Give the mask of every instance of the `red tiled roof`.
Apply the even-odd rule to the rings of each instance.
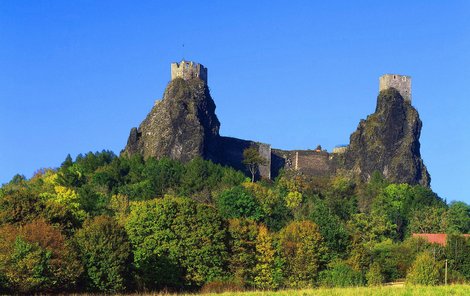
[[[444,246],[446,245],[447,238],[447,234],[443,233],[414,233],[413,232],[412,237],[421,237],[425,239],[430,243],[435,243]],[[470,237],[470,234],[465,234],[462,236],[469,237]]]

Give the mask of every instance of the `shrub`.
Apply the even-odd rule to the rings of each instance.
[[[439,270],[437,265],[432,255],[428,252],[423,252],[417,256],[408,273],[406,278],[406,282],[411,284],[428,285],[434,285],[438,284],[439,280]]]
[[[321,272],[320,275],[320,285],[327,287],[340,287],[359,286],[363,286],[363,281],[362,274],[349,266],[349,265],[342,261],[334,261],[330,263],[328,269]]]
[[[370,286],[376,286],[381,285],[384,281],[384,277],[381,270],[380,266],[378,263],[374,262],[370,267],[366,275],[367,284]]]

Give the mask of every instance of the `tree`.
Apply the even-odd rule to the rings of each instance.
[[[410,215],[410,220],[408,229],[410,233],[442,233],[446,231],[447,225],[447,220],[446,209],[441,207],[430,206],[426,206],[419,209],[414,210]]]
[[[254,279],[255,286],[260,289],[273,289],[279,287],[280,275],[279,261],[276,255],[276,251],[273,244],[273,239],[266,226],[262,225],[259,228],[258,235],[256,241],[256,263],[254,271],[256,275]]]
[[[250,218],[259,221],[264,215],[264,214],[258,202],[253,195],[248,192],[241,186],[238,186],[231,189],[226,190],[220,194],[217,200],[217,207],[219,211],[224,218]]]
[[[463,202],[458,201],[456,202],[451,202],[447,212],[447,216],[448,226],[447,232],[454,233],[460,233],[464,234],[470,232],[470,206]]]
[[[432,255],[428,252],[423,252],[417,256],[406,277],[406,281],[407,283],[423,285],[434,285],[438,284],[439,280],[439,271],[438,266],[435,260]]]
[[[470,239],[465,237],[462,235],[452,234],[448,234],[445,248],[446,258],[448,260],[448,264],[449,270],[456,271],[460,273],[469,280],[470,276]]]
[[[0,198],[0,225],[6,223],[17,224],[25,224],[39,217],[45,206],[43,200],[37,197],[33,191],[29,187],[21,187],[10,190]]]
[[[314,282],[318,275],[318,270],[320,269],[326,258],[327,249],[323,241],[323,239],[319,231],[319,227],[311,221],[294,221],[281,230],[280,235],[280,243],[281,253],[285,263],[284,272],[286,276],[286,286],[294,288],[301,288],[313,286]]]
[[[251,146],[243,151],[243,162],[247,167],[252,175],[251,182],[254,182],[256,173],[258,172],[258,169],[260,165],[264,165],[266,163],[266,159],[263,158],[260,154],[258,150],[255,146]]]
[[[125,227],[133,247],[134,261],[138,277],[138,284],[142,287],[149,289],[169,287],[199,286],[209,281],[220,278],[225,275],[227,259],[227,231],[225,223],[213,207],[196,202],[188,198],[182,198],[167,196],[162,199],[131,203],[131,210]]]
[[[88,285],[91,290],[97,290],[103,292],[117,292],[125,290],[127,286],[130,273],[129,267],[131,263],[131,248],[124,228],[117,223],[113,218],[106,216],[99,216],[92,219],[86,220],[82,228],[75,235],[75,239],[86,273],[88,281]]]
[[[256,262],[256,241],[259,230],[258,225],[253,220],[241,218],[242,219],[229,219],[229,229],[228,227],[230,238],[229,242],[230,250],[229,269],[233,277],[235,282],[239,283],[247,287],[254,287],[254,278],[256,274],[254,270]]]
[[[6,286],[13,291],[24,293],[64,291],[75,286],[79,277],[83,270],[81,265],[76,255],[59,230],[42,220],[36,220],[22,226],[6,225],[0,228],[0,275],[5,276]]]
[[[348,243],[348,234],[345,227],[343,222],[329,209],[321,199],[316,198],[311,200],[313,204],[310,212],[306,218],[310,220],[319,226],[319,230],[329,250],[329,254],[332,258],[340,256],[345,253],[346,248]]]

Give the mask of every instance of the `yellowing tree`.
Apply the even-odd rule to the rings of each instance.
[[[270,289],[277,288],[279,284],[276,280],[277,277],[276,274],[278,272],[276,264],[276,252],[273,246],[273,239],[266,226],[262,225],[259,228],[258,234],[256,242],[256,263],[254,271],[255,276],[254,281],[256,287],[262,289]]]
[[[290,287],[297,288],[311,287],[318,274],[318,270],[324,262],[327,251],[327,248],[319,231],[319,227],[314,223],[310,221],[294,221],[281,230],[280,235],[280,246],[282,255],[285,263],[286,285]]]
[[[86,212],[82,209],[79,201],[79,197],[75,190],[58,184],[58,174],[52,171],[47,171],[43,178],[45,188],[49,188],[49,190],[38,195],[45,200],[46,204],[55,204],[63,206],[67,208],[73,215],[77,219],[83,221],[86,217]]]

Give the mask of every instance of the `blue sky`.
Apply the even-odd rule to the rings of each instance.
[[[387,73],[412,75],[413,103],[422,118],[421,153],[432,177],[432,189],[448,201],[463,200],[470,204],[470,136],[470,18],[470,1],[142,1],[0,1],[0,183],[8,182],[16,172],[30,177],[38,168],[59,166],[69,152],[74,157],[80,153],[108,149],[118,154],[125,145],[131,127],[138,126],[150,110],[155,100],[160,98],[170,78],[170,63],[184,58],[202,63],[208,68],[210,89],[217,106],[216,112],[221,122],[221,134],[265,142],[282,149],[315,148],[318,143],[329,150],[338,144],[347,144],[360,119],[375,111],[379,75]]]

